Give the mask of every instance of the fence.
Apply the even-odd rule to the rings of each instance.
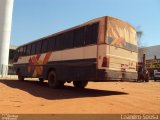
[[[9,64],[11,65],[2,65],[4,64],[0,65],[0,78],[17,78],[16,73],[13,67],[13,65]]]

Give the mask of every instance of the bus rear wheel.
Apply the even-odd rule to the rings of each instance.
[[[75,88],[82,89],[86,87],[88,83],[88,81],[73,81],[73,84]]]
[[[40,83],[44,82],[44,79],[43,78],[39,78],[39,82],[42,82]]]
[[[55,71],[53,71],[53,70],[49,72],[48,77],[48,83],[49,87],[54,88],[60,88],[64,86],[64,82],[58,81],[57,78]]]
[[[145,82],[149,82],[149,79],[145,79]]]

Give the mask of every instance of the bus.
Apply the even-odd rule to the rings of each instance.
[[[73,85],[77,88],[83,88],[87,85],[89,81],[96,82],[118,81],[123,80],[128,81],[137,79],[137,72],[138,52],[137,43],[136,30],[128,23],[116,18],[108,16],[98,18],[94,19],[82,24],[60,32],[53,34],[47,36],[33,41],[29,43],[22,45],[17,48],[17,52],[14,59],[14,67],[18,76],[18,80],[24,80],[24,78],[38,78],[41,82],[47,79],[49,87],[58,88],[63,86],[65,82],[73,82]]]

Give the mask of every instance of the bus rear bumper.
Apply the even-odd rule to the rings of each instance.
[[[121,71],[117,71],[109,70],[108,71],[102,70],[98,70],[97,73],[97,81],[101,82],[105,81],[103,82],[108,81],[136,81],[138,76],[137,73],[138,72],[130,72],[124,71],[126,72]]]

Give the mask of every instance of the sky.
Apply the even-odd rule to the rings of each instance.
[[[112,16],[123,20],[127,22],[133,26],[140,31],[143,31],[143,34],[141,38],[141,42],[142,46],[147,46],[160,45],[160,0],[14,0],[13,20],[12,24],[11,43],[12,44],[17,46],[37,39],[75,26],[88,21],[92,19],[104,16]]]

